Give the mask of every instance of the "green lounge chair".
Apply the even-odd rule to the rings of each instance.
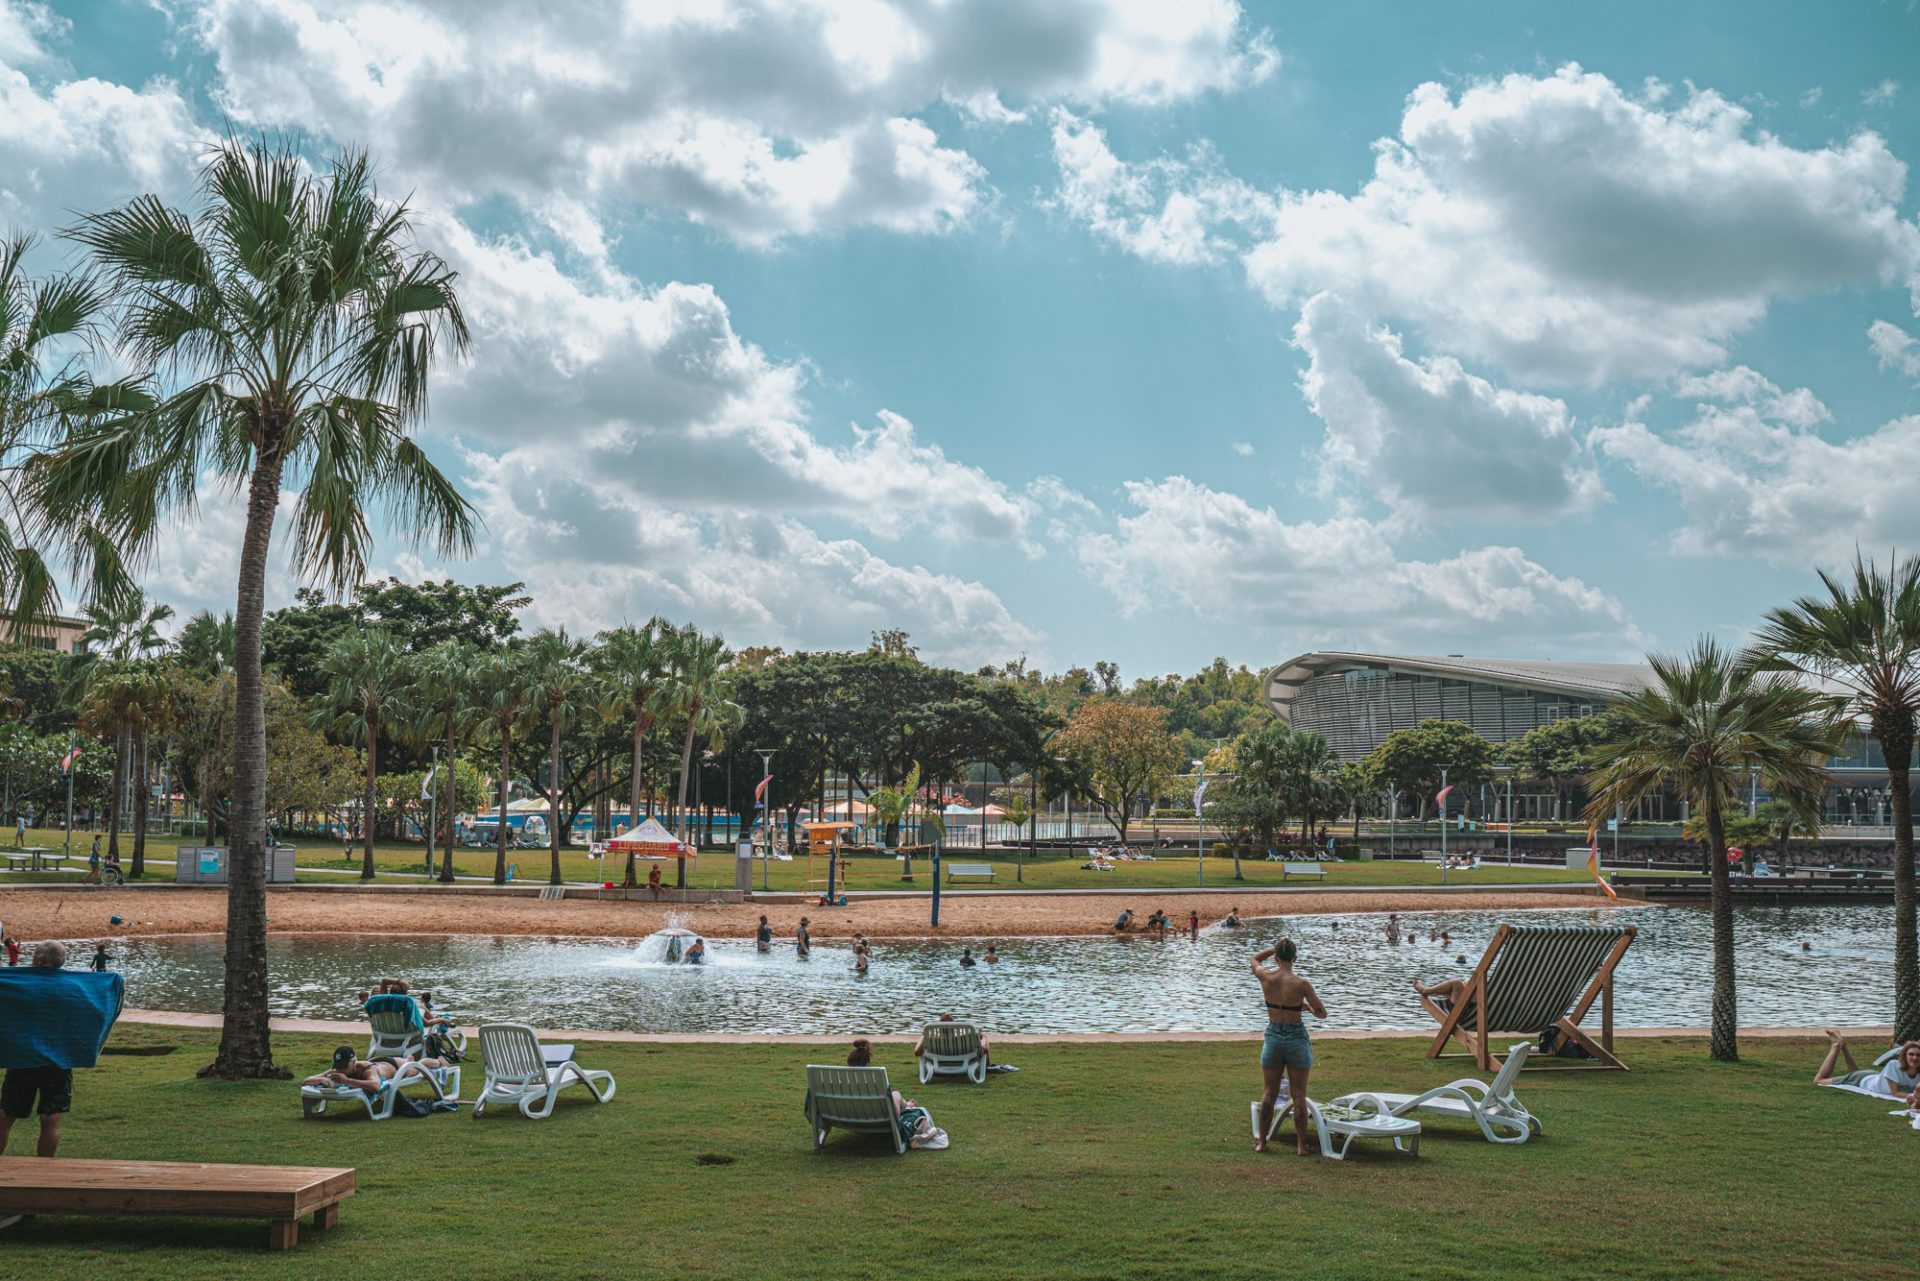
[[[887,1071],[884,1067],[856,1067],[809,1064],[806,1069],[808,1088],[804,1109],[816,1150],[824,1146],[829,1131],[835,1127],[861,1133],[883,1133],[890,1137],[898,1154],[905,1154],[909,1146],[899,1124]]]

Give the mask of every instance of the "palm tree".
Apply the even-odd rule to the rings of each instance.
[[[601,633],[594,658],[602,670],[603,711],[610,716],[625,713],[632,717],[632,744],[629,825],[638,825],[642,806],[644,773],[643,742],[661,709],[668,653],[675,633],[670,625],[655,617],[640,627],[624,627]],[[628,848],[623,883],[629,887],[636,885],[635,850]]]
[[[130,876],[136,880],[144,875],[144,850],[147,820],[147,735],[152,726],[164,719],[169,687],[162,670],[150,659],[143,658],[95,665],[85,681],[81,704],[82,721],[96,734],[113,735],[118,743],[111,786],[110,849],[117,854],[121,804],[131,779],[135,801],[133,807],[133,844]]]
[[[79,638],[69,680],[83,698],[90,684],[107,674],[147,660],[166,646],[158,627],[175,615],[171,605],[150,602],[143,591],[129,587],[110,597],[96,598],[82,611],[88,625]],[[108,823],[108,850],[117,857],[128,779],[141,779],[142,801],[136,808],[136,853],[132,875],[137,877],[144,874],[144,761],[132,760],[134,721],[121,716],[115,736],[116,757]]]
[[[1889,777],[1894,849],[1894,1027],[1896,1039],[1920,1038],[1920,937],[1916,931],[1916,874],[1910,774],[1920,705],[1920,558],[1896,559],[1886,570],[1856,554],[1850,577],[1819,572],[1826,595],[1802,597],[1790,607],[1772,610],[1752,643],[1759,661],[1772,668],[1822,680],[1837,688],[1845,713],[1864,726],[1881,747]]]
[[[506,856],[509,839],[507,808],[509,802],[513,735],[526,715],[529,691],[519,650],[504,649],[486,656],[475,671],[475,707],[481,719],[493,731],[498,751],[496,818],[496,863],[493,879],[495,884],[506,884]]]
[[[480,711],[476,705],[476,671],[480,656],[478,648],[467,642],[454,639],[409,656],[416,717],[411,727],[415,742],[431,744],[435,739],[443,740],[446,751],[446,776],[451,786],[443,786],[438,776],[431,782],[442,802],[442,832],[428,834],[429,856],[435,836],[445,836],[446,848],[439,872],[439,881],[450,884],[455,880],[453,832],[458,801],[457,762],[462,738],[472,728]]]
[[[579,714],[581,701],[589,685],[583,662],[586,645],[568,637],[564,629],[543,629],[529,639],[522,653],[525,685],[531,706],[547,724],[550,733],[548,803],[549,807],[550,885],[562,884],[560,857],[563,824],[561,805],[562,735]]]
[[[333,683],[315,710],[316,727],[330,729],[356,746],[364,746],[366,764],[362,808],[363,845],[362,880],[373,880],[375,871],[373,859],[377,794],[378,741],[383,731],[405,724],[411,673],[403,644],[388,632],[374,630],[349,633],[336,642],[321,663],[321,673]]]
[[[701,711],[704,705],[724,700],[728,686],[726,666],[731,656],[721,635],[705,635],[690,625],[677,629],[670,651],[665,697],[676,717],[685,717],[686,725],[678,790],[678,808],[681,818],[681,842],[685,845],[687,797],[694,741],[699,728]],[[685,888],[685,849],[677,857],[677,888]]]
[[[1289,807],[1302,814],[1302,840],[1311,844],[1313,823],[1316,816],[1328,813],[1336,803],[1330,795],[1331,783],[1340,765],[1339,759],[1324,737],[1316,732],[1307,731],[1292,733],[1287,739],[1278,759],[1278,781]]]
[[[230,611],[216,618],[210,611],[202,610],[196,612],[174,637],[174,647],[181,666],[193,674],[211,678],[232,670],[234,657],[234,620]]]
[[[273,526],[283,487],[297,490],[290,519],[294,568],[344,591],[362,577],[371,540],[368,506],[384,502],[394,526],[448,556],[471,547],[472,510],[408,434],[426,407],[429,371],[442,341],[464,352],[468,333],[454,292],[455,274],[437,257],[414,250],[408,210],[377,195],[366,155],[352,151],[318,172],[290,145],[230,140],[212,150],[201,176],[201,206],[189,214],[148,195],[84,219],[67,234],[87,249],[118,309],[119,346],[138,367],[167,371],[166,395],[78,427],[44,463],[45,485],[56,508],[99,511],[104,531],[134,559],[150,551],[169,507],[192,507],[204,472],[245,481],[246,517],[240,545],[235,624],[236,707],[223,1032],[211,1075],[233,1078],[285,1075],[272,1061],[268,1022],[264,867],[266,746],[261,668],[262,611]]]
[[[1628,720],[1624,736],[1594,748],[1585,819],[1591,827],[1671,785],[1705,820],[1712,902],[1713,964],[1710,1052],[1717,1061],[1738,1060],[1733,924],[1725,820],[1752,770],[1778,795],[1817,797],[1826,781],[1824,765],[1839,749],[1844,733],[1828,699],[1791,677],[1762,672],[1736,659],[1707,636],[1684,658],[1649,656],[1655,682],[1612,705]]]

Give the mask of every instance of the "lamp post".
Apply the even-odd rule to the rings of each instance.
[[[1397,810],[1397,789],[1390,786],[1387,791],[1388,805],[1389,837],[1389,857],[1390,861],[1396,858]]]
[[[1513,862],[1513,831],[1514,823],[1512,793],[1512,779],[1510,775],[1506,781],[1506,789],[1505,816],[1507,827],[1507,862],[1510,867]]]
[[[428,778],[428,789],[430,806],[428,827],[426,833],[426,877],[431,880],[434,873],[434,851],[437,828],[438,758],[439,744],[436,740],[432,745],[432,763]]]
[[[765,852],[762,861],[762,892],[769,890],[770,863],[773,851],[770,798],[771,758],[774,752],[770,749],[754,749],[763,759],[763,780],[761,788],[760,805],[763,811],[763,826],[765,837]],[[829,899],[833,896],[831,882],[829,888]],[[830,875],[832,869],[830,858]]]
[[[1448,883],[1447,850],[1447,826],[1446,801],[1448,793],[1447,777],[1448,769],[1444,766],[1441,771],[1442,777],[1442,786],[1440,796],[1439,814],[1440,824],[1442,864],[1440,881],[1444,885]]]

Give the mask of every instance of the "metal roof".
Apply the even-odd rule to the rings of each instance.
[[[1491,685],[1599,699],[1616,699],[1651,685],[1654,673],[1648,664],[1482,658],[1458,656],[1409,656],[1360,652],[1320,651],[1301,655],[1269,670],[1262,681],[1268,703],[1283,720],[1291,721],[1291,706],[1302,684],[1316,676],[1350,670],[1376,670],[1476,682]]]

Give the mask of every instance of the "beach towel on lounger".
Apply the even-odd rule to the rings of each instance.
[[[125,983],[119,973],[66,971],[37,967],[0,968],[0,1068],[56,1067],[61,1068],[92,1068],[122,1007]]]

